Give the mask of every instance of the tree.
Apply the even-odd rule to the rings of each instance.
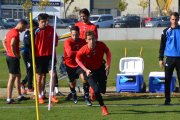
[[[78,18],[78,14],[81,9],[80,8],[75,6],[73,10],[73,12],[76,16],[76,18]]]
[[[22,6],[22,7],[25,11],[26,16],[25,14],[25,16],[28,18],[29,11],[32,7],[33,3],[32,4],[31,0],[21,0],[20,2]]]
[[[149,0],[140,0],[139,4],[137,5],[141,7],[142,7],[143,11],[143,16],[144,14],[144,10],[148,7],[149,3]]]
[[[126,0],[119,0],[118,3],[118,10],[121,12],[125,11],[127,9],[128,3],[127,4]]]
[[[47,6],[51,5],[50,4],[49,0],[39,0],[39,2],[38,6],[39,10],[45,10]]]
[[[64,0],[64,16],[66,19],[67,13],[67,12],[70,6],[74,1],[75,0]],[[67,6],[66,7],[66,5],[67,5]]]

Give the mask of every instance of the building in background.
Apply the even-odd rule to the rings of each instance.
[[[27,16],[25,11],[23,9],[21,5],[20,4],[20,0],[0,0],[0,17],[5,18],[13,18],[15,19],[20,18],[24,18],[24,16]]]
[[[73,17],[71,16],[78,17],[78,10],[84,8],[88,8],[86,9],[90,10],[91,14],[111,14],[115,17],[121,15],[131,14],[142,15],[142,9],[139,5],[138,7],[139,0],[126,0],[126,1],[128,4],[127,9],[121,13],[118,9],[117,7],[118,3],[119,0],[74,0],[70,6],[67,12],[67,17]],[[13,19],[25,18],[29,16],[27,12],[23,9],[20,3],[21,0],[0,0],[0,17],[7,18],[15,18]],[[63,0],[48,0],[51,2],[60,2],[60,4],[58,5],[44,7],[46,8],[44,10],[40,10],[38,6],[33,6],[33,17],[35,17],[40,13],[45,12],[49,14],[59,16],[57,17],[63,18],[64,16],[64,11]],[[147,16],[149,12],[151,16],[157,16],[158,12],[158,6],[156,0],[149,0],[150,2],[150,7],[146,9],[145,8],[144,15],[142,16]],[[170,6],[171,11],[179,11],[180,1],[179,3],[180,0],[172,0],[172,2]],[[38,0],[32,0],[35,1],[40,1]]]

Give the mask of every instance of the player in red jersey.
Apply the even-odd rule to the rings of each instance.
[[[21,94],[20,85],[20,80],[21,76],[20,69],[20,59],[19,44],[20,40],[19,36],[19,32],[22,32],[26,30],[28,24],[26,20],[22,19],[21,19],[16,26],[16,27],[11,29],[6,35],[3,41],[2,42],[7,54],[6,58],[7,66],[8,64],[9,74],[9,78],[7,86],[7,103],[9,104],[13,104],[11,103],[15,102],[12,98],[12,94],[14,82],[15,82],[16,87],[18,94],[18,101],[26,100],[29,99],[25,97]]]
[[[87,43],[83,40],[84,39],[79,38],[79,28],[77,26],[73,26],[70,30],[71,33],[71,37],[67,39],[66,40],[64,43],[64,60],[66,67],[67,72],[69,79],[70,84],[69,82],[70,91],[71,91],[67,98],[67,101],[69,96],[72,96],[73,100],[76,105],[77,101],[77,97],[75,88],[76,84],[76,80],[80,77],[82,79],[84,92],[84,99],[87,105],[89,106],[93,105],[92,104],[89,99],[89,84],[84,80],[83,71],[78,65],[75,60],[77,51],[83,46]]]
[[[98,33],[96,25],[95,25],[89,21],[89,17],[90,15],[89,11],[85,8],[83,9],[81,9],[79,13],[81,20],[81,21],[76,23],[75,26],[78,26],[80,30],[80,38],[85,40],[86,36],[85,35],[86,31],[90,31],[89,30],[93,31],[95,36],[96,40],[98,39]]]
[[[53,78],[52,86],[53,86],[52,90],[53,89],[52,91],[54,92],[55,90],[56,96],[66,96],[60,92],[58,88],[59,84],[58,86],[58,79],[56,67],[57,61],[56,51],[55,53],[54,62],[53,76],[52,80]],[[49,26],[50,26],[49,23],[49,15],[45,13],[45,14],[47,18],[46,25]],[[49,64],[49,72],[51,76],[51,64]],[[44,89],[45,87],[45,82],[44,84]]]
[[[36,66],[36,73],[38,90],[39,102],[41,104],[45,103],[44,102],[44,100],[42,94],[44,84],[41,83],[46,83],[44,82],[46,74],[47,73],[49,72],[49,64],[51,64],[52,55],[53,41],[53,37],[54,31],[53,27],[49,26],[47,26],[47,15],[42,13],[38,15],[38,20],[39,26],[35,31],[35,48]],[[55,101],[51,101],[56,103],[59,101],[54,97],[56,96],[52,95],[52,99],[50,100],[54,100],[55,98]],[[56,47],[58,42],[58,37],[56,37]]]
[[[98,37],[98,33],[96,25],[95,25],[89,21],[89,17],[90,15],[89,11],[85,8],[83,10],[82,8],[79,12],[79,16],[80,14],[81,21],[76,23],[75,26],[78,26],[80,29],[80,38],[84,39],[84,41],[86,37],[85,33],[90,30],[94,32],[94,35],[97,41]],[[92,88],[90,87],[89,91],[90,89],[90,97],[93,102],[95,99],[94,92]]]
[[[93,32],[94,31],[87,31],[86,34],[86,39],[87,45],[83,46],[78,52],[76,56],[76,61],[80,67],[84,70],[84,72],[83,74],[85,78],[94,91],[95,96],[100,105],[102,109],[102,115],[107,115],[109,114],[107,108],[104,104],[101,94],[106,92],[106,87],[107,77],[109,73],[110,66],[111,60],[111,54],[109,48],[102,42],[98,41],[97,42]],[[106,55],[107,64],[106,65],[103,59],[105,53]]]

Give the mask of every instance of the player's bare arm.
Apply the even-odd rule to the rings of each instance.
[[[6,37],[4,37],[4,39],[2,41],[3,46],[6,52],[7,52],[6,43]]]
[[[20,57],[16,52],[16,42],[15,38],[12,38],[10,48],[11,46],[12,53],[13,53],[15,57],[19,58]]]

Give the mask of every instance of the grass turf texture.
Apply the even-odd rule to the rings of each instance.
[[[110,115],[105,117],[101,116],[101,111],[100,107],[93,106],[92,108],[86,106],[81,97],[76,106],[72,101],[64,101],[64,98],[58,98],[60,101],[60,103],[55,105],[49,112],[47,109],[47,103],[44,105],[40,105],[40,119],[49,120],[55,120],[59,119],[66,120],[84,120],[82,119],[89,120],[159,120],[157,119],[166,120],[174,120],[179,119],[180,115],[179,116],[180,110],[179,111],[180,103],[179,98],[172,98],[172,106],[163,106],[164,98],[134,97],[110,96],[106,96],[108,97],[104,97],[105,103],[107,104]],[[147,84],[148,82],[148,76],[149,72],[154,71],[159,71],[158,60],[158,56],[159,42],[161,41],[155,40],[142,41],[136,40],[130,41],[105,41],[112,53],[112,62],[110,74],[108,81],[108,86],[115,86],[116,73],[119,73],[119,59],[124,57],[124,48],[127,47],[127,56],[139,56],[139,52],[141,47],[143,47],[143,58],[145,62],[144,78]],[[5,104],[5,99],[0,99],[0,119],[9,120],[15,119],[22,120],[26,119],[27,120],[32,120],[36,119],[35,103],[34,100],[25,101],[19,104],[9,105]],[[0,58],[0,87],[6,87],[8,77],[7,66],[5,62],[5,58],[1,53]],[[63,42],[59,42],[59,46],[57,50],[58,55],[63,53]],[[22,79],[25,75],[25,70],[24,65],[22,60],[21,65]],[[59,82],[60,86],[67,86],[67,80],[62,80]],[[96,101],[93,105],[98,105]],[[0,45],[0,48],[2,48],[2,45]]]
[[[126,41],[104,41],[110,49],[112,54],[112,61],[109,78],[108,79],[108,86],[115,86],[116,82],[116,74],[119,73],[119,62],[120,58],[124,57],[124,48],[127,48],[127,57],[134,56],[136,57],[140,55],[140,48],[143,47],[142,57],[143,57],[145,65],[144,72],[144,79],[147,85],[148,83],[148,78],[149,72],[154,71],[163,71],[159,68],[158,61],[158,52],[160,41],[158,40],[130,40]],[[6,87],[7,82],[8,78],[8,71],[7,66],[5,60],[5,56],[1,54],[0,55],[0,87]],[[57,49],[57,53],[60,55],[63,54],[63,41],[60,41]],[[24,64],[21,58],[21,66],[22,80],[26,74]],[[62,80],[59,82],[60,86],[67,86],[67,77],[66,80]],[[0,49],[2,48],[2,44],[0,42]]]
[[[108,108],[110,115],[106,116],[102,116],[101,114],[101,110],[99,106],[95,106],[91,107],[86,106],[81,97],[77,104],[75,104],[71,101],[64,101],[64,98],[58,98],[60,101],[60,103],[53,106],[49,112],[47,109],[47,103],[44,105],[40,105],[39,107],[40,119],[47,120],[55,120],[59,119],[66,120],[72,120],[70,119],[77,120],[159,120],[157,119],[166,120],[175,120],[179,119],[180,115],[179,112],[180,114],[179,106],[180,108],[180,103],[178,98],[173,98],[172,101],[173,105],[167,106],[163,105],[164,98],[138,98],[127,97],[111,96],[109,97],[104,97],[106,105],[108,106]],[[36,118],[35,104],[33,100],[26,101],[19,104],[9,105],[3,103],[5,103],[4,99],[0,99],[0,119],[9,120],[15,119],[20,120],[35,120]],[[97,105],[97,102],[94,102],[93,105]]]

